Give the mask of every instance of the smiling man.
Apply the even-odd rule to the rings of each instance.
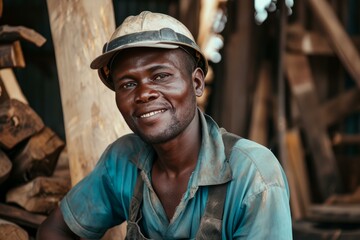
[[[121,137],[106,149],[94,170],[68,193],[61,202],[60,208],[55,210],[38,230],[38,239],[73,239],[79,237],[98,240],[110,228],[127,220],[127,239],[292,239],[291,220],[289,204],[289,191],[285,175],[275,156],[267,148],[248,140],[242,139],[219,128],[213,120],[197,108],[196,97],[200,97],[204,90],[204,79],[207,72],[207,62],[187,28],[175,19],[164,14],[143,12],[137,16],[130,16],[116,29],[109,42],[105,46],[102,54],[92,62],[91,67],[98,70],[100,78],[104,84],[115,92],[117,106],[124,119],[134,133]]]

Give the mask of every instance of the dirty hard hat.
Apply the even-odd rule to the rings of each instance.
[[[154,13],[147,11],[145,11],[136,16],[129,16],[124,21],[115,31],[110,38],[110,40],[104,45],[102,54],[93,60],[90,66],[93,69],[98,69],[99,76],[105,85],[111,89],[114,90],[113,84],[109,76],[110,72],[110,64],[114,56],[121,50],[136,47],[146,47],[172,49],[178,48],[180,47],[193,56],[197,64],[203,71],[206,76],[208,65],[207,61],[189,30],[180,22],[171,16],[159,13]]]

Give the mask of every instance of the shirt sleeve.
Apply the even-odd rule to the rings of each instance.
[[[92,172],[75,186],[71,189],[61,202],[60,207],[66,223],[72,231],[81,237],[91,239],[98,239],[102,237],[106,230],[124,221],[125,217],[120,207],[119,201],[114,192],[113,184],[109,176],[106,161],[110,157],[107,149]]]
[[[285,240],[292,239],[292,231],[288,192],[286,188],[276,185],[270,185],[263,191],[255,195],[248,197],[244,202],[244,217],[241,224],[234,234],[234,239],[268,239]]]

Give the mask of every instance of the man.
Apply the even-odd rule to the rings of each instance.
[[[114,33],[104,48],[103,54],[92,62],[91,67],[98,70],[100,78],[106,86],[115,91],[117,107],[134,134],[123,136],[113,143],[106,149],[94,170],[68,193],[62,201],[60,209],[56,209],[42,225],[38,233],[38,239],[69,239],[79,236],[83,238],[98,239],[110,228],[124,221],[128,221],[127,239],[292,239],[288,184],[282,169],[274,155],[266,148],[248,140],[239,138],[220,129],[212,119],[197,108],[196,97],[200,97],[204,90],[204,80],[207,70],[207,62],[187,28],[175,19],[164,14],[143,12],[137,16],[128,17]]]

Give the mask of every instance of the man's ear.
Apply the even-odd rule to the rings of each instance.
[[[193,72],[192,76],[193,80],[193,84],[195,92],[197,97],[201,97],[204,91],[205,83],[205,78],[203,70],[200,68],[196,68]]]

